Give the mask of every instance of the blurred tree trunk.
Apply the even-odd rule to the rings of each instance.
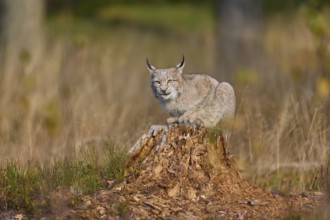
[[[25,146],[30,137],[30,129],[32,126],[34,111],[31,111],[33,103],[33,98],[31,86],[37,79],[36,74],[42,74],[40,70],[44,45],[43,36],[42,25],[44,9],[44,0],[0,0],[0,114],[0,137],[1,143],[6,143],[5,148],[1,148],[6,152],[15,152],[12,146]],[[30,82],[29,86],[26,82]]]
[[[240,69],[256,69],[260,62],[258,58],[262,57],[261,42],[261,26],[262,22],[261,11],[261,0],[218,0],[217,10],[218,20],[217,27],[216,64],[216,68],[223,80],[230,81],[234,80],[234,74]]]
[[[4,67],[3,72],[8,73],[16,72],[18,64],[26,64],[26,71],[33,71],[37,63],[40,59],[43,46],[43,41],[42,24],[44,13],[44,0],[0,0],[0,46],[2,65]]]

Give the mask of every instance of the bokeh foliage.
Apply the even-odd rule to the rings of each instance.
[[[0,96],[1,103],[0,134],[1,157],[18,157],[24,161],[35,159],[45,162],[57,157],[49,167],[42,167],[33,163],[23,167],[15,160],[2,165],[0,182],[1,188],[0,198],[11,208],[23,208],[34,210],[36,205],[33,199],[48,195],[50,190],[61,186],[72,187],[74,192],[92,193],[103,185],[104,178],[122,178],[125,151],[114,147],[111,141],[107,149],[97,146],[85,156],[78,151],[88,141],[110,136],[121,142],[132,143],[153,124],[163,124],[166,116],[152,96],[149,86],[149,76],[145,67],[146,56],[156,67],[169,67],[175,65],[184,53],[186,60],[185,72],[207,72],[221,81],[222,73],[215,68],[218,59],[215,55],[216,30],[218,21],[218,4],[222,1],[157,0],[94,0],[48,0],[45,24],[46,40],[45,53],[37,67],[29,72],[27,67],[31,61],[31,51],[22,51],[15,74],[1,72]],[[244,175],[252,181],[268,190],[274,187],[287,192],[307,190],[312,186],[313,191],[327,189],[320,180],[312,184],[319,171],[319,164],[325,161],[329,144],[329,130],[330,58],[329,47],[330,31],[329,0],[295,0],[291,1],[263,0],[261,4],[263,32],[260,37],[269,62],[260,69],[238,68],[231,82],[236,90],[238,105],[231,141],[232,150]],[[107,162],[101,166],[96,162],[103,154]],[[125,211],[125,204],[118,204],[118,209]]]

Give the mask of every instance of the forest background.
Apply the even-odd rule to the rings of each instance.
[[[56,161],[64,166],[69,166],[65,161],[82,161],[89,163],[92,157],[96,172],[108,171],[107,178],[115,173],[109,164],[116,160],[119,150],[128,148],[153,124],[164,124],[166,115],[160,108],[150,89],[150,77],[145,65],[146,56],[155,67],[170,67],[176,65],[184,55],[186,59],[185,72],[207,73],[221,81],[228,81],[234,86],[237,97],[237,111],[230,142],[231,150],[237,159],[238,165],[244,176],[254,183],[268,190],[275,188],[287,192],[300,192],[308,190],[326,190],[330,175],[325,175],[329,158],[330,86],[330,4],[324,0],[297,0],[289,1],[267,0],[208,0],[204,1],[170,0],[96,0],[92,1],[36,0],[22,1],[0,0],[0,153],[3,179],[0,183],[8,187],[8,169],[14,167],[23,179],[29,177],[29,169],[43,170],[56,165]],[[34,209],[36,205],[30,202],[18,204],[14,201],[12,206]],[[73,180],[60,181],[53,186],[80,184]],[[88,185],[86,192],[96,190],[102,183],[96,181],[95,185]],[[0,197],[4,195],[8,202],[10,188],[3,187]],[[30,194],[15,191],[16,195],[24,194],[29,199]]]

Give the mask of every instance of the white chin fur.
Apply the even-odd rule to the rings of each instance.
[[[161,98],[164,100],[175,100],[177,96],[177,93],[172,91],[170,94],[166,95],[161,95]]]
[[[172,94],[167,94],[169,95],[161,95],[162,99],[164,100],[168,100],[172,98]]]

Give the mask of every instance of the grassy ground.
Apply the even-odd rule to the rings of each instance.
[[[106,180],[120,178],[124,159],[122,148],[113,151],[115,145],[107,140],[114,139],[121,145],[130,145],[153,124],[164,123],[166,116],[159,107],[149,88],[149,76],[145,66],[146,57],[157,67],[169,67],[179,62],[183,53],[186,58],[186,72],[198,72],[209,73],[221,80],[221,74],[216,70],[214,17],[211,12],[212,8],[204,6],[196,8],[183,4],[174,9],[168,7],[138,6],[124,7],[120,5],[103,8],[95,21],[66,14],[50,17],[46,24],[46,39],[43,58],[31,71],[28,56],[22,56],[18,62],[2,69],[0,117],[1,176],[0,181],[0,199],[2,207],[22,209],[35,213],[50,204],[47,195],[53,190],[61,186],[69,187],[74,194],[91,193],[105,185]],[[265,18],[262,43],[268,57],[267,65],[257,70],[241,69],[234,73],[233,84],[237,93],[238,107],[231,140],[232,151],[238,159],[239,167],[248,179],[268,190],[275,188],[287,192],[301,192],[307,190],[325,190],[324,178],[329,149],[329,99],[330,87],[328,75],[330,71],[329,32],[329,9],[315,13],[301,7],[288,15],[273,15]],[[322,173],[320,168],[323,163]]]
[[[71,206],[79,204],[81,195],[92,194],[98,190],[107,186],[106,180],[112,179],[118,181],[122,180],[124,176],[124,167],[126,160],[126,147],[118,146],[112,141],[108,140],[97,144],[102,145],[102,150],[103,158],[101,159],[99,154],[95,149],[95,143],[90,143],[87,148],[80,150],[76,155],[68,155],[63,158],[57,158],[46,164],[42,164],[38,161],[34,160],[29,161],[23,166],[19,160],[8,160],[2,164],[0,172],[1,177],[0,186],[0,198],[1,206],[4,210],[11,209],[15,209],[27,214],[40,215],[51,214],[53,208],[58,208],[56,204],[56,192],[63,190],[67,192],[65,196],[71,197],[67,205]]]

